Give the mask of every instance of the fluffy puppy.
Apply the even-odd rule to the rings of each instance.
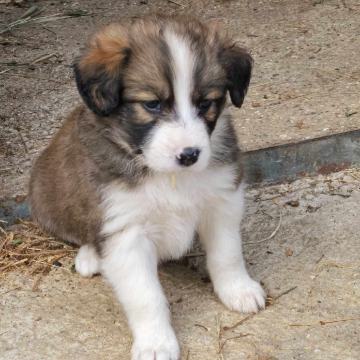
[[[207,266],[217,295],[228,308],[242,312],[254,312],[264,307],[264,291],[248,274],[243,259],[239,229],[243,208],[243,189],[238,146],[230,117],[223,112],[228,92],[233,104],[238,107],[242,105],[250,80],[252,64],[251,56],[219,33],[215,27],[187,18],[152,17],[133,21],[125,25],[113,24],[96,33],[74,67],[77,85],[86,106],[80,106],[68,117],[62,127],[34,165],[30,185],[30,200],[33,217],[48,231],[80,246],[75,265],[80,275],[87,276],[100,272],[112,286],[126,314],[134,337],[132,360],[175,360],[179,358],[179,347],[171,323],[168,305],[157,275],[157,266],[160,261],[179,258],[189,250],[197,231],[207,253]]]

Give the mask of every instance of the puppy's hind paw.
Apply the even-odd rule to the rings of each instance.
[[[94,247],[90,245],[83,245],[79,250],[75,260],[75,269],[81,276],[86,277],[91,277],[96,274],[100,272],[100,261],[98,256]]]

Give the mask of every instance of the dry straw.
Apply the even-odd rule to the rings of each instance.
[[[61,266],[60,259],[67,258],[72,258],[76,250],[74,247],[49,236],[40,230],[34,223],[27,221],[22,221],[6,230],[0,226],[0,277],[10,271],[19,270],[32,274],[45,274],[49,272],[53,266]]]

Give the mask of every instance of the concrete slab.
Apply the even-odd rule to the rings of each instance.
[[[223,19],[238,35],[238,39],[253,51],[255,61],[254,76],[247,101],[243,109],[235,111],[236,124],[240,140],[245,151],[253,150],[326,136],[360,128],[360,64],[357,59],[360,52],[359,22],[360,6],[359,1],[317,1],[256,1],[236,3],[227,1],[227,7],[232,9],[232,17]]]
[[[332,175],[301,179],[291,184],[248,190],[246,196],[248,201],[246,217],[243,226],[244,248],[250,271],[254,277],[262,281],[275,300],[273,305],[230,330],[223,330],[219,340],[218,327],[232,326],[246,316],[228,311],[215,298],[210,284],[203,281],[200,274],[178,264],[169,264],[160,269],[161,279],[170,302],[174,326],[182,346],[183,360],[301,359],[354,360],[359,358],[360,290],[359,235],[360,171],[346,171]],[[61,268],[55,269],[39,284],[39,291],[31,291],[34,278],[19,272],[0,277],[0,360],[59,360],[68,359],[87,360],[128,359],[131,340],[124,316],[110,290],[100,277],[83,279],[70,271],[71,260]],[[277,227],[275,234],[268,239]]]
[[[277,0],[261,1],[184,1],[168,2],[163,0],[145,1],[109,1],[87,0],[54,2],[50,0],[36,3],[44,9],[43,16],[78,9],[86,10],[91,15],[24,27],[2,35],[0,43],[2,54],[0,100],[2,105],[0,109],[0,199],[26,193],[26,185],[32,161],[47,143],[60,124],[63,118],[79,100],[74,84],[70,66],[88,35],[101,25],[130,16],[138,16],[156,11],[167,13],[190,13],[205,20],[216,19],[234,34],[240,43],[252,50],[255,61],[254,76],[247,99],[242,109],[234,111],[236,127],[243,150],[249,151],[352,130],[360,128],[360,105],[358,97],[360,91],[359,38],[360,24],[359,20],[360,7],[357,0],[303,1],[290,0],[283,2]],[[25,1],[23,7],[0,5],[2,22],[7,23],[20,17],[26,9]],[[25,65],[42,56],[51,54],[57,55],[34,65]],[[9,65],[5,62],[16,62],[19,66]]]

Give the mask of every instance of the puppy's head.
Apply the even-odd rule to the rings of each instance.
[[[93,36],[87,49],[75,65],[76,79],[79,91],[88,107],[98,116],[98,120],[112,125],[114,136],[122,137],[114,141],[125,142],[134,154],[140,154],[145,165],[154,171],[172,172],[187,169],[197,171],[207,168],[211,154],[211,135],[224,106],[227,92],[229,92],[232,103],[239,108],[242,104],[250,81],[252,62],[252,58],[245,50],[236,46],[220,34],[214,26],[207,26],[195,20],[157,17],[134,21],[126,26],[112,24]]]

